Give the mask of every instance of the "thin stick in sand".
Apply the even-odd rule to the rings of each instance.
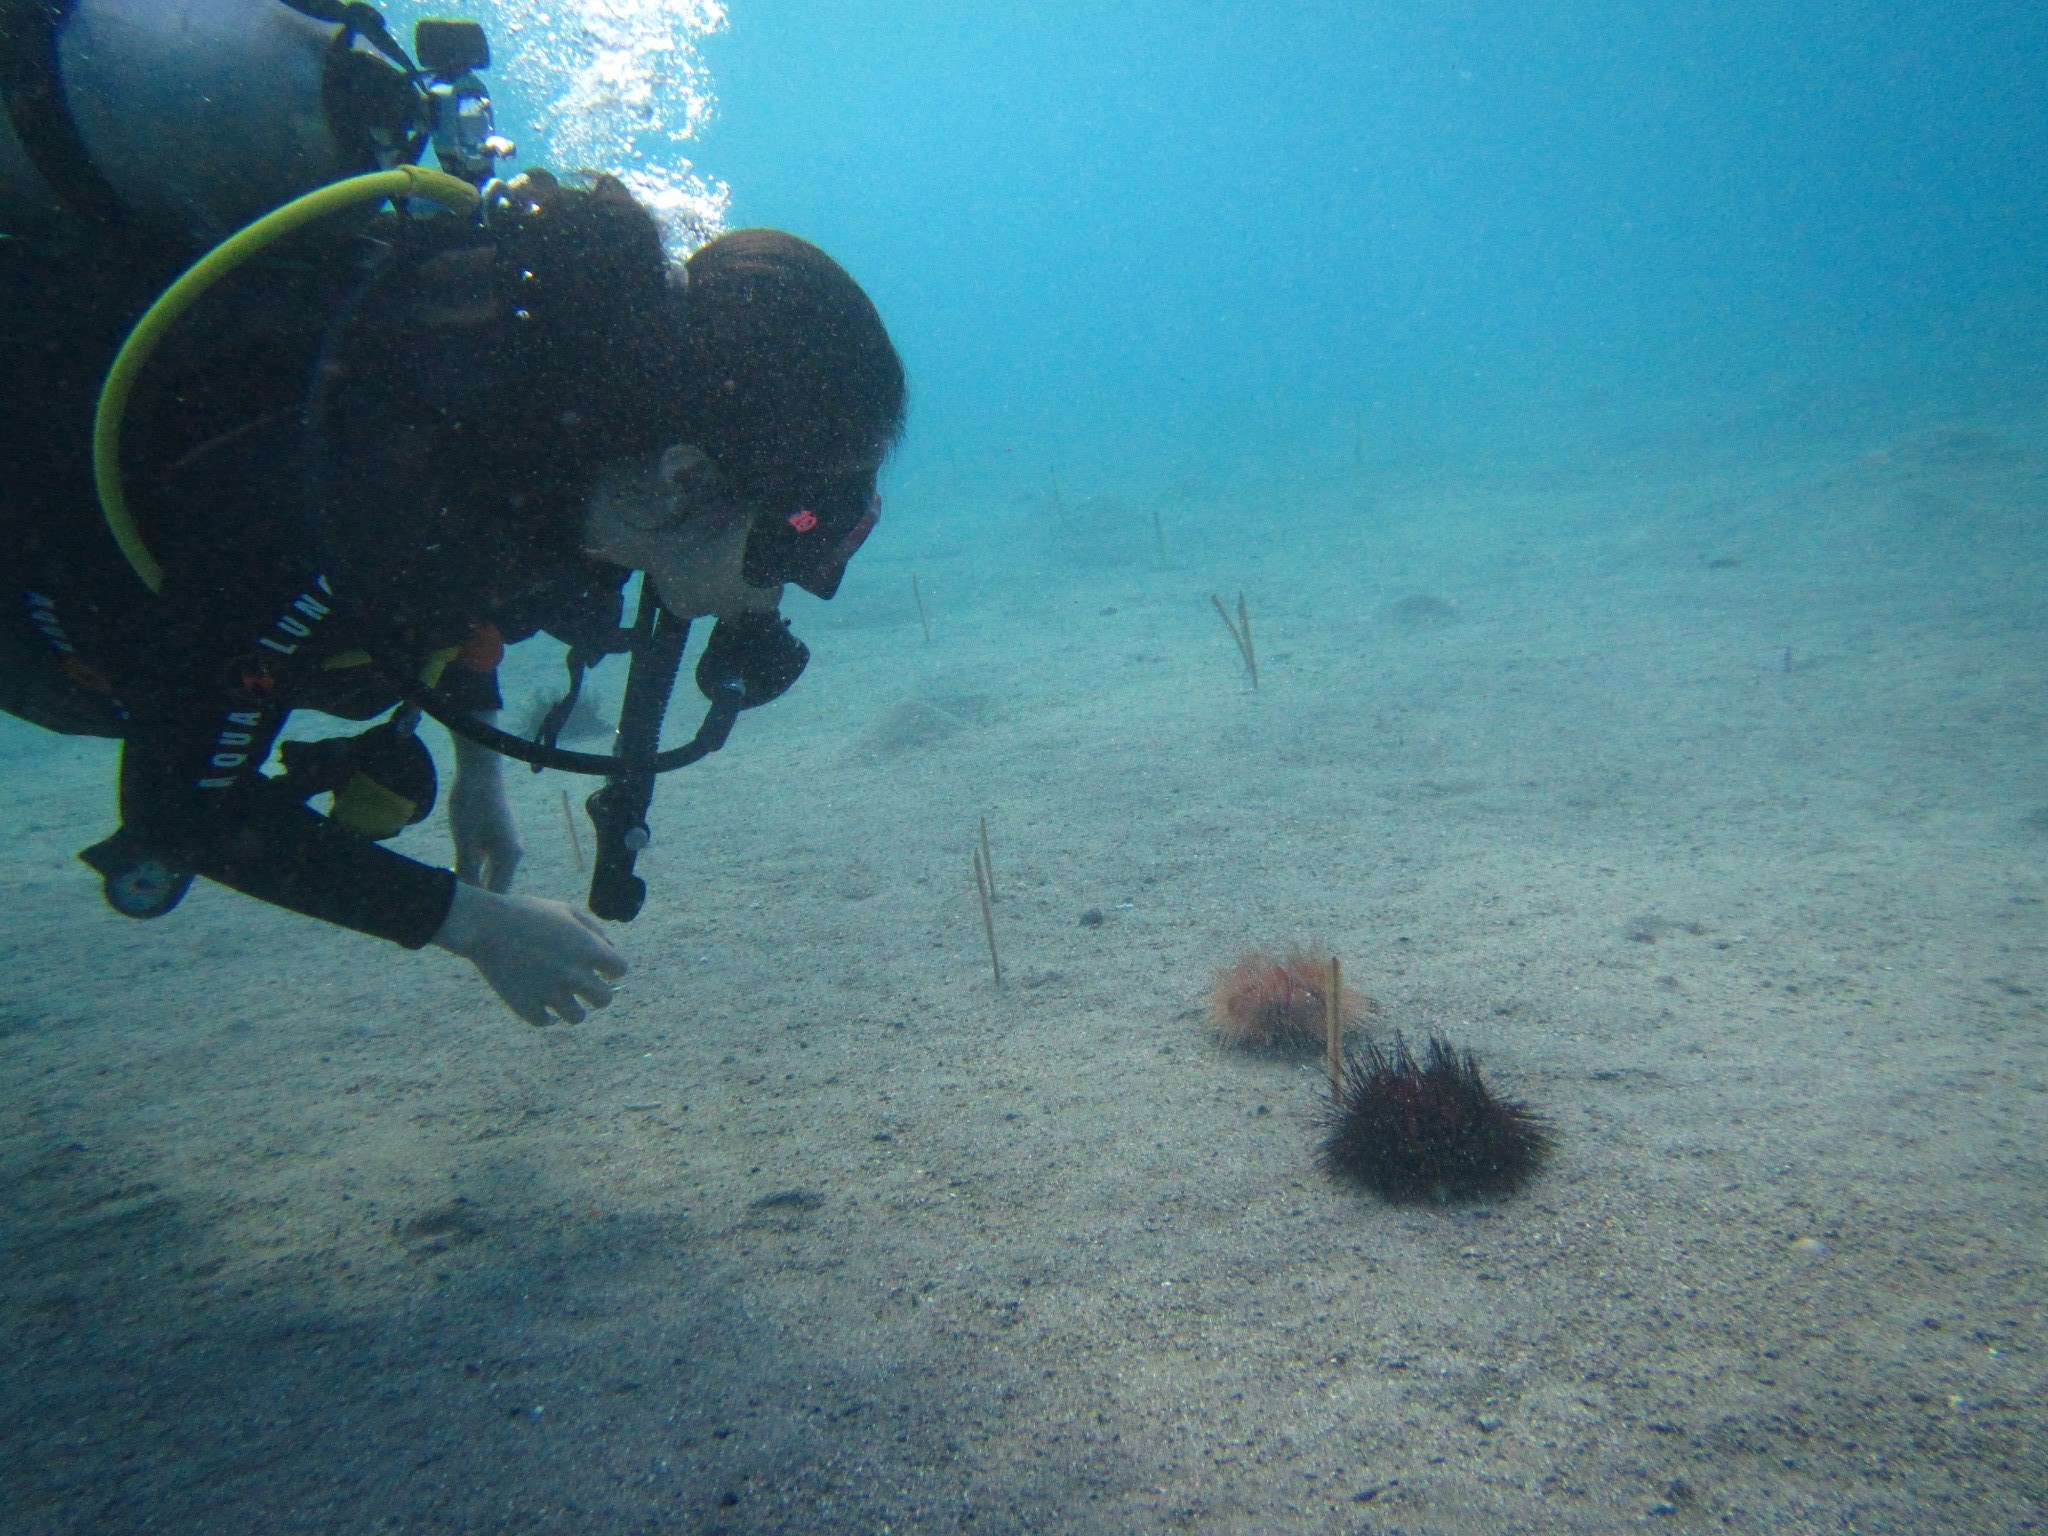
[[[1329,976],[1325,996],[1326,1055],[1333,1101],[1341,1101],[1343,1095],[1342,1010],[1342,977],[1340,960],[1332,955],[1329,965]]]
[[[1162,566],[1168,564],[1168,555],[1161,513],[1155,505],[1151,510],[1151,519],[1159,558]]]
[[[574,854],[576,864],[579,874],[587,874],[587,866],[567,791],[563,789],[560,793],[561,806],[565,824]]]
[[[1220,595],[1211,593],[1212,604],[1238,647],[1242,659],[1247,668],[1254,691],[1259,687],[1256,661],[1251,642],[1247,609],[1243,595],[1239,594],[1239,613],[1243,623],[1243,628],[1233,620]]]
[[[993,881],[993,867],[986,818],[982,817],[979,822],[980,849],[984,871],[986,875],[988,893],[991,903],[996,897],[996,891]]]
[[[925,606],[922,600],[917,571],[911,572],[911,585],[920,623],[926,643],[930,643],[931,637]]]
[[[973,862],[980,907],[991,963],[995,987],[1000,991],[1002,976],[993,923],[991,900],[991,881],[979,847],[974,850]]]

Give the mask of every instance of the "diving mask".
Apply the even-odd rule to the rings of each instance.
[[[747,540],[742,569],[743,579],[751,586],[765,588],[791,582],[823,600],[835,595],[847,564],[881,519],[881,499],[875,488],[875,473],[870,470],[829,480],[804,492],[783,490],[753,499],[762,506]]]

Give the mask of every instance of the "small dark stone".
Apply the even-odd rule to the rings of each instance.
[[[788,1209],[802,1211],[816,1210],[825,1204],[825,1197],[817,1192],[800,1188],[792,1188],[765,1195],[750,1202],[750,1209],[761,1210]]]
[[[719,1503],[724,1507],[736,1507],[740,1502],[740,1497],[736,1492],[729,1490],[721,1494]]]
[[[1099,907],[1090,907],[1081,914],[1079,920],[1081,926],[1090,927],[1102,926],[1105,921],[1105,915]]]

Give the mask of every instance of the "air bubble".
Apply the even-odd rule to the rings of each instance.
[[[731,193],[725,182],[700,174],[686,148],[712,118],[716,98],[697,44],[727,27],[727,11],[721,0],[576,0],[559,11],[537,9],[529,0],[497,0],[491,25],[520,40],[500,53],[494,71],[533,106],[546,162],[561,169],[591,168],[616,175],[660,220],[671,256],[682,258],[726,229]]]

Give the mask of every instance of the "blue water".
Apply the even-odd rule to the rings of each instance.
[[[907,469],[938,455],[1053,457],[1081,476],[1140,461],[1281,451],[1342,459],[1362,418],[1377,451],[1475,430],[1513,435],[1586,405],[1724,410],[1745,395],[2001,394],[2038,379],[2048,137],[2048,16],[2026,4],[1700,8],[1628,3],[1539,7],[1058,3],[1025,7],[798,3],[736,8],[729,31],[705,43],[720,105],[701,157],[732,185],[735,221],[784,225],[820,241],[870,283],[910,359],[918,398]]]

